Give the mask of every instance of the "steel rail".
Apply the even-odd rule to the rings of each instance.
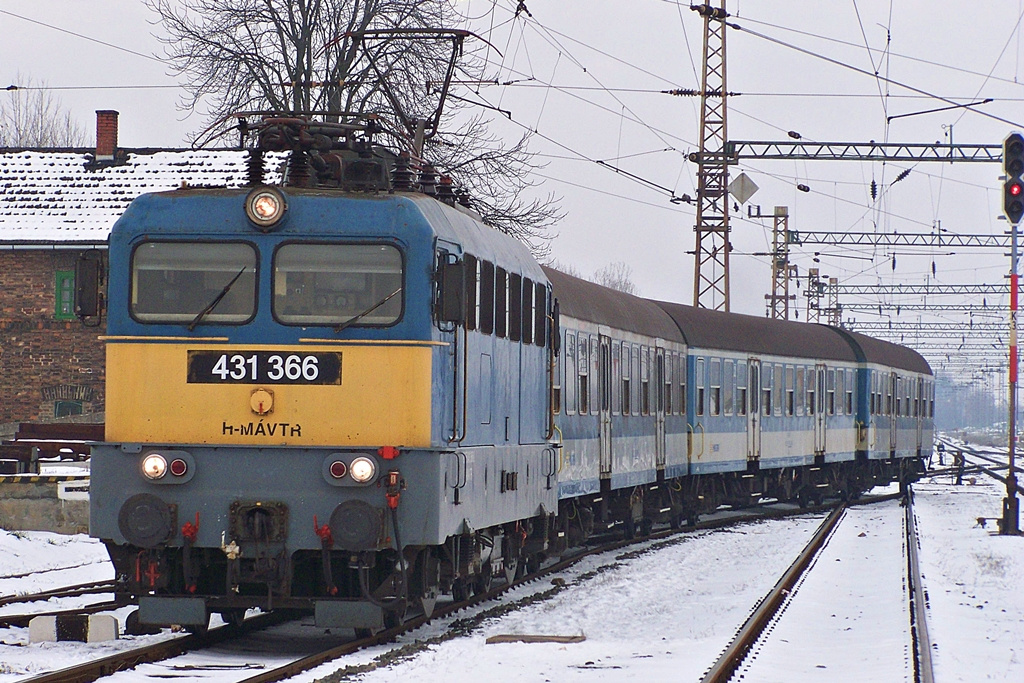
[[[837,507],[824,521],[804,549],[768,594],[764,597],[738,631],[735,637],[708,672],[701,679],[702,683],[723,683],[729,681],[750,650],[781,607],[804,572],[823,547],[843,516],[848,506],[844,504]]]
[[[914,665],[915,683],[934,683],[934,673],[932,657],[932,645],[927,626],[927,608],[928,596],[923,584],[918,555],[919,543],[913,506],[913,490],[909,486],[905,510],[905,523],[907,547],[911,632],[914,649]]]
[[[619,540],[584,550],[515,582],[503,585],[464,601],[450,604],[434,610],[429,619],[422,616],[411,619],[401,625],[366,638],[351,641],[260,673],[238,683],[269,683],[289,678],[331,660],[367,647],[387,642],[428,622],[497,597],[511,589],[566,569],[584,558],[648,541],[664,539],[684,533],[730,527],[738,524],[803,515],[832,510],[834,505],[821,505],[800,509],[785,509],[759,508],[757,512],[701,522],[681,530],[668,529],[631,540]],[[202,633],[187,635],[26,679],[24,683],[88,683],[141,664],[160,661],[239,637],[277,624],[292,618],[288,612],[274,612],[247,619],[238,627],[225,626]],[[846,505],[867,505],[900,498],[899,494],[863,497]]]
[[[115,580],[96,581],[35,593],[12,596],[0,597],[0,606],[5,606],[11,604],[44,601],[55,598],[74,597],[91,594],[114,592],[116,585]]]

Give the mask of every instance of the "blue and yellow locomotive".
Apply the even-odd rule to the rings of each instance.
[[[267,117],[249,154],[249,186],[238,188],[188,188],[138,197],[111,233],[104,314],[98,289],[103,269],[87,258],[79,272],[79,314],[107,317],[106,438],[92,453],[91,534],[105,541],[117,571],[118,592],[138,599],[141,622],[204,628],[212,611],[238,622],[248,608],[309,610],[320,625],[374,630],[399,621],[410,609],[430,613],[439,594],[483,591],[497,575],[507,580],[599,529],[621,525],[629,535],[659,522],[682,523],[725,503],[742,506],[766,497],[819,501],[824,495],[854,495],[878,482],[912,477],[930,446],[933,400],[928,365],[913,351],[825,326],[771,321],[640,299],[541,267],[521,243],[486,226],[432,171],[372,143],[372,128]]]

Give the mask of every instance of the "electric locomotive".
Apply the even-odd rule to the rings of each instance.
[[[558,508],[550,402],[552,300],[548,279],[524,245],[487,227],[443,185],[432,194],[411,191],[409,164],[344,125],[271,118],[261,127],[259,145],[249,154],[250,184],[241,188],[186,188],[138,197],[115,225],[110,237],[107,294],[106,441],[92,453],[91,534],[107,542],[122,593],[138,598],[140,622],[204,628],[212,611],[237,622],[249,607],[312,609],[319,625],[374,630],[401,619],[408,608],[430,612],[439,591],[461,594],[486,589],[493,576],[514,577],[530,543],[544,543],[542,529],[534,530],[528,521]],[[485,314],[478,313],[478,271],[488,279],[482,294],[497,303]],[[277,163],[286,165],[278,185],[266,184]],[[427,168],[417,187],[436,181]]]

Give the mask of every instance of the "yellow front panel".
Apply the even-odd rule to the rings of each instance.
[[[312,446],[381,446],[429,447],[431,440],[431,345],[369,344],[278,346],[244,345],[245,350],[301,354],[321,352],[342,353],[340,385],[258,384],[204,384],[187,382],[188,351],[222,351],[230,354],[240,348],[221,344],[148,343],[109,341],[107,347],[106,440],[117,442],[139,442]],[[254,392],[261,389],[273,394],[273,410],[262,417],[251,406]]]

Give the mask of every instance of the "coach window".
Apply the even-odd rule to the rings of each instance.
[[[827,371],[826,380],[826,411],[828,415],[835,415],[835,370],[831,368]]]
[[[761,367],[762,388],[761,389],[761,411],[763,416],[770,416],[772,413],[772,407],[771,403],[772,399],[771,392],[772,372],[772,368],[771,364],[764,363]]]
[[[679,414],[685,416],[687,408],[687,388],[688,356],[684,354],[680,354],[677,361],[679,362],[677,375],[678,379],[678,400],[677,404]]]
[[[710,401],[709,412],[711,416],[719,416],[721,413],[721,359],[712,359],[710,363],[710,372],[709,383],[710,391],[709,395]]]
[[[521,310],[522,326],[522,331],[521,338],[524,345],[533,343],[534,299],[534,284],[532,280],[525,278],[522,281],[522,306]]]
[[[704,416],[705,396],[705,359],[699,356],[696,361],[695,381],[696,393],[696,401],[695,412],[697,416]]]
[[[801,366],[795,369],[795,383],[794,387],[795,405],[794,415],[798,416],[804,416],[804,394],[805,368]]]
[[[483,334],[492,334],[494,330],[494,299],[495,269],[493,263],[481,260],[480,265],[479,328]]]
[[[747,406],[748,394],[747,373],[748,369],[746,361],[741,360],[736,363],[736,411],[738,416],[746,416],[748,413]]]
[[[642,347],[640,351],[640,361],[641,365],[640,370],[640,406],[641,414],[645,415],[649,415],[651,411],[650,394],[650,366],[650,349],[647,347]]]
[[[673,414],[675,406],[673,391],[673,380],[678,360],[677,354],[670,352],[666,352],[665,357],[665,372],[663,389],[665,402],[664,411],[666,415]]]
[[[574,332],[567,330],[565,333],[565,374],[564,378],[565,402],[565,410],[566,414],[574,414],[577,408],[578,366],[578,358],[576,341],[576,336]]]
[[[553,369],[552,390],[552,402],[554,411],[557,415],[562,412],[562,379],[563,365],[562,354],[556,354],[552,356]]]
[[[547,287],[542,283],[539,282],[535,284],[534,311],[534,343],[538,346],[544,346],[546,341],[547,333]]]
[[[785,412],[786,416],[791,417],[795,415],[795,371],[793,366],[786,366],[785,371],[786,393],[786,399]]]
[[[782,416],[784,412],[784,394],[785,366],[781,363],[774,366],[773,403],[773,412],[775,416]]]
[[[840,368],[836,373],[836,389],[835,394],[837,398],[836,402],[835,411],[836,414],[843,414],[843,410],[845,390],[845,372]]]
[[[620,414],[621,404],[621,386],[622,366],[621,362],[622,342],[618,341],[612,341],[611,350],[612,357],[611,362],[611,377],[609,378],[611,385],[611,410],[612,414],[616,415]]]
[[[631,366],[630,357],[630,345],[624,343],[622,347],[622,357],[621,370],[622,374],[621,381],[621,413],[628,416],[631,412],[631,404],[630,400],[631,394],[631,383],[630,370]]]
[[[584,334],[580,334],[578,344],[578,404],[579,414],[583,415],[589,413],[589,368],[590,358],[588,337]]]
[[[142,323],[179,323],[191,326],[192,322],[239,324],[252,319],[256,308],[256,278],[257,256],[255,247],[247,243],[145,242],[137,247],[132,254],[130,308],[131,316]],[[401,288],[401,257],[395,249],[397,257],[397,286]]]
[[[815,388],[816,382],[816,376],[817,368],[807,368],[806,385],[807,415],[811,416],[817,414],[816,397],[816,392]]]
[[[854,396],[854,389],[855,385],[854,378],[854,372],[851,370],[846,370],[846,398],[845,402],[846,408],[845,407],[846,413],[851,415],[853,414]]]

